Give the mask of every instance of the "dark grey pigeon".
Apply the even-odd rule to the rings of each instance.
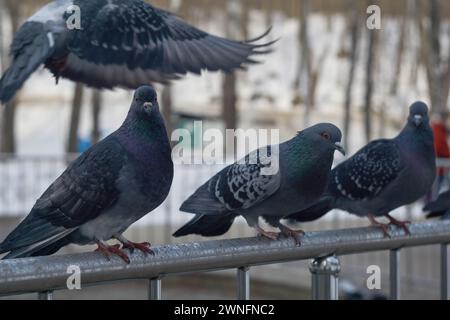
[[[432,202],[425,206],[424,211],[429,212],[430,212],[427,217],[430,218],[435,218],[439,217],[442,219],[450,219],[450,190],[439,195],[438,199]]]
[[[300,132],[295,138],[278,146],[270,146],[259,149],[247,155],[245,159],[227,167],[212,178],[197,190],[182,206],[180,210],[186,212],[196,214],[192,220],[173,235],[177,237],[193,234],[205,236],[218,236],[228,232],[236,216],[243,216],[250,227],[254,228],[262,235],[271,239],[278,239],[278,234],[267,232],[259,226],[259,217],[263,217],[272,226],[280,229],[283,234],[294,237],[296,244],[300,243],[299,237],[304,232],[291,230],[280,222],[282,218],[307,206],[318,199],[324,190],[327,183],[333,160],[335,149],[344,152],[340,144],[341,138],[341,131],[332,124],[320,124]],[[266,171],[269,167],[276,169],[271,172]]]
[[[137,89],[128,115],[122,126],[115,132],[85,152],[66,169],[37,201],[30,213],[8,237],[0,245],[0,254],[8,252],[6,259],[53,254],[62,247],[71,243],[82,245],[97,244],[98,250],[106,254],[108,258],[114,253],[129,263],[128,255],[117,246],[109,246],[105,241],[114,238],[123,243],[123,248],[136,249],[152,254],[149,243],[137,244],[126,239],[121,235],[132,224],[156,208],[165,200],[171,186],[173,175],[173,164],[171,158],[171,150],[165,126],[159,110],[156,92],[152,87],[145,86]]]
[[[11,48],[12,64],[0,80],[0,102],[5,103],[10,100],[34,71],[43,64],[58,79],[62,77],[97,88],[111,89],[115,87],[134,89],[142,85],[157,82],[165,83],[188,73],[199,74],[204,70],[229,72],[257,62],[251,56],[270,52],[269,46],[274,43],[254,44],[259,40],[265,37],[270,30],[258,38],[247,41],[234,41],[211,35],[190,25],[168,12],[157,8],[141,0],[55,0],[42,8],[24,23],[15,36]],[[80,19],[76,21],[77,13]]]
[[[399,221],[390,216],[390,212],[402,206],[410,204],[418,200],[428,192],[435,180],[436,165],[433,135],[429,122],[428,113],[428,108],[424,102],[416,102],[411,106],[408,121],[402,132],[394,139],[379,140],[372,142],[359,151],[355,155],[332,170],[329,184],[326,191],[318,202],[308,208],[290,216],[287,218],[295,221],[302,222],[318,219],[333,209],[340,209],[362,217],[368,217],[373,225],[380,226],[388,237],[390,225],[401,227],[409,234],[408,223]],[[375,218],[384,216],[390,220],[388,225],[377,222]]]

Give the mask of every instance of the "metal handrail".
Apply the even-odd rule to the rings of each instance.
[[[392,238],[386,238],[381,230],[374,228],[364,228],[313,232],[306,234],[300,247],[296,247],[291,239],[282,239],[278,241],[271,241],[260,238],[237,239],[201,242],[166,246],[154,247],[155,256],[147,256],[138,252],[131,254],[131,264],[127,265],[119,258],[114,257],[108,262],[101,253],[92,253],[6,260],[0,261],[0,295],[8,295],[35,292],[41,292],[40,298],[50,298],[53,290],[66,289],[66,283],[69,276],[67,267],[76,266],[81,270],[81,281],[84,286],[119,280],[142,279],[150,280],[150,298],[161,299],[161,279],[170,275],[195,273],[229,269],[238,269],[240,299],[249,299],[249,268],[253,266],[288,262],[315,258],[314,266],[323,267],[322,272],[315,271],[318,277],[326,277],[317,283],[334,282],[338,273],[324,263],[319,263],[328,257],[386,250],[398,253],[402,248],[438,244],[443,245],[442,253],[447,252],[450,241],[450,221],[435,221],[414,224],[410,225],[411,235],[407,236],[403,230],[391,229]],[[442,297],[448,297],[449,280],[448,273],[448,255],[442,255],[442,281],[448,281],[442,288]],[[391,286],[396,293],[391,293],[394,298],[399,298],[399,271],[398,267],[399,259],[390,260],[395,272],[391,281],[397,281]],[[328,298],[337,298],[337,294],[331,294]],[[317,297],[328,296],[321,294]],[[395,257],[400,257],[391,253]]]

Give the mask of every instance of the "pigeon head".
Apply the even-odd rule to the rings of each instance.
[[[339,128],[332,124],[326,123],[321,123],[304,130],[301,134],[302,135],[309,138],[314,142],[315,142],[319,145],[328,146],[328,147],[338,151],[344,155],[345,155],[345,150],[341,144],[342,134]]]
[[[137,89],[134,95],[133,106],[137,112],[151,116],[154,112],[159,110],[159,106],[157,96],[156,90],[151,86],[142,86]]]
[[[424,123],[427,124],[429,123],[429,118],[428,113],[429,109],[427,105],[424,103],[419,101],[412,104],[410,108],[410,112],[408,120],[408,123],[416,127],[421,127]]]

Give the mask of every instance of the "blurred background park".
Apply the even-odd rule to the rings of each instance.
[[[232,74],[205,73],[201,76],[188,76],[167,86],[157,86],[165,119],[170,132],[177,128],[192,129],[194,120],[202,120],[204,127],[227,129],[242,128],[280,129],[281,140],[287,139],[306,126],[319,122],[333,122],[343,130],[346,149],[351,155],[371,139],[394,137],[404,124],[409,105],[416,100],[423,100],[446,122],[450,84],[450,2],[443,0],[314,0],[154,0],[152,4],[170,10],[196,26],[215,34],[237,39],[253,38],[273,27],[267,41],[279,39],[270,55],[256,57],[262,63]],[[132,92],[123,90],[97,91],[62,79],[57,86],[48,71],[42,69],[31,77],[15,100],[1,108],[0,141],[0,240],[4,237],[30,209],[37,198],[75,156],[116,129],[127,114]],[[178,211],[181,202],[221,166],[184,166],[177,166],[171,194],[164,204],[129,230],[130,239],[149,240],[155,245],[202,240],[198,237],[175,239],[170,234],[191,217]],[[342,257],[342,277],[348,297],[379,297],[388,292],[388,252]],[[402,290],[405,298],[439,298],[439,247],[429,247],[402,251]],[[255,268],[251,275],[257,280],[253,293],[255,298],[307,298],[310,284],[307,262]],[[231,298],[233,287],[226,279],[230,274],[225,272],[196,278],[180,278],[168,283],[167,298]],[[13,34],[24,20],[48,1],[28,0],[0,0],[0,73],[9,65],[9,47]],[[301,226],[307,231],[347,227],[366,226],[367,222],[340,212],[334,212],[319,221]],[[138,291],[146,289],[138,284],[120,284],[123,294],[117,296],[107,288],[78,293],[59,293],[61,297],[86,298],[139,298]],[[365,290],[366,270],[369,265],[379,265],[383,273],[383,287],[378,293]],[[377,4],[381,9],[381,30],[369,30],[367,7]],[[394,215],[420,220],[424,218],[421,203],[400,209]],[[242,222],[236,224],[225,237],[253,236],[253,232]],[[78,252],[80,248],[71,246],[63,252]],[[211,281],[216,284],[211,292]],[[284,272],[271,272],[276,269]]]

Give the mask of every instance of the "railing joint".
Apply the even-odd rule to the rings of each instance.
[[[329,257],[321,258],[317,258],[311,261],[309,268],[312,276],[312,300],[339,300],[339,289],[338,280],[341,267],[339,258],[334,255]]]
[[[245,267],[241,267],[237,269],[237,289],[238,287],[237,296],[238,300],[250,300],[250,268],[246,266]]]
[[[153,278],[149,280],[149,300],[162,300],[162,296],[161,277],[156,277],[158,278]]]
[[[390,299],[393,300],[400,300],[400,257],[401,249],[393,249],[391,250],[390,251]]]
[[[450,243],[443,243],[445,244],[441,244],[441,299],[444,300],[450,300],[450,277],[449,273],[450,263]]]
[[[44,292],[39,292],[38,295],[38,300],[53,300],[53,291],[42,291]]]

